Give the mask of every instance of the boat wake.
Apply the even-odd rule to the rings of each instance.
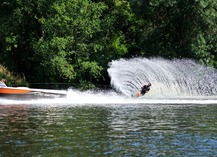
[[[139,104],[143,104],[147,105],[152,104],[164,104],[168,105],[175,104],[181,104],[185,105],[190,104],[217,104],[217,88],[216,84],[217,80],[217,74],[216,69],[201,65],[191,60],[167,60],[160,58],[146,59],[148,58],[136,58],[127,60],[123,59],[110,62],[108,72],[111,79],[111,85],[114,90],[85,91],[81,91],[72,88],[68,89],[66,98],[46,98],[34,100],[33,99],[23,100],[13,100],[1,98],[0,101],[0,105],[9,104],[25,104],[48,105],[71,105],[75,106],[80,105],[99,105],[110,106],[120,104],[132,104],[130,105]],[[148,82],[152,83],[151,89],[148,94],[138,98],[131,97],[137,92],[138,92],[142,85]]]
[[[156,98],[148,96],[144,96],[139,98],[128,97],[114,91],[87,91],[83,92],[78,90],[69,90],[66,98],[43,98],[35,100],[36,99],[22,100],[18,100],[0,99],[0,105],[15,105],[19,104],[26,105],[49,106],[85,106],[83,105],[90,106],[103,106],[110,107],[120,105],[153,105],[160,105],[158,104],[167,105],[182,105],[203,104],[217,104],[217,97],[212,96],[208,97],[199,96],[195,97],[160,97]]]

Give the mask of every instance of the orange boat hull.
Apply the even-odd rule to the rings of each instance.
[[[14,88],[7,87],[3,88],[0,88],[0,94],[26,94],[32,92],[32,90],[28,89]]]
[[[31,89],[30,88],[20,87],[15,88],[11,87],[2,87],[4,88],[0,88],[0,97],[2,97],[10,99],[29,99],[50,98],[57,98],[66,97],[67,93],[65,92],[58,92],[50,90]]]

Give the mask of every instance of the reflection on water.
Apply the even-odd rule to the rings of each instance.
[[[55,106],[43,104],[39,105],[34,105],[27,104],[23,105],[0,105],[0,156],[140,156],[217,156],[217,105],[160,105],[152,104],[150,105],[140,104],[94,105],[65,105]]]

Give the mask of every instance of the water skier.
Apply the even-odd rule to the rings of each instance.
[[[142,96],[147,93],[148,93],[150,89],[151,83],[147,83],[149,84],[142,86],[140,91],[136,94],[136,97]]]

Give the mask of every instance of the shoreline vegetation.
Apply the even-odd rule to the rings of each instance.
[[[80,89],[91,89],[110,84],[110,79],[107,72],[108,65],[111,61],[126,58],[124,59],[139,57],[144,58],[161,57],[167,59],[171,59],[176,58],[180,59],[185,58],[194,59],[202,64],[217,68],[217,12],[216,8],[217,4],[217,0],[167,0],[152,0],[148,1],[140,0],[114,0],[110,1],[106,0],[69,0],[65,1],[59,0],[31,0],[27,1],[23,0],[1,0],[0,5],[0,64],[3,66],[0,75],[8,80],[8,84],[29,84],[33,82],[68,84]]]
[[[25,77],[18,74],[14,74],[16,73],[10,71],[5,67],[2,65],[0,65],[0,79],[2,79],[2,78],[7,80],[6,85],[8,86],[21,85],[28,86],[28,84],[25,79]]]

